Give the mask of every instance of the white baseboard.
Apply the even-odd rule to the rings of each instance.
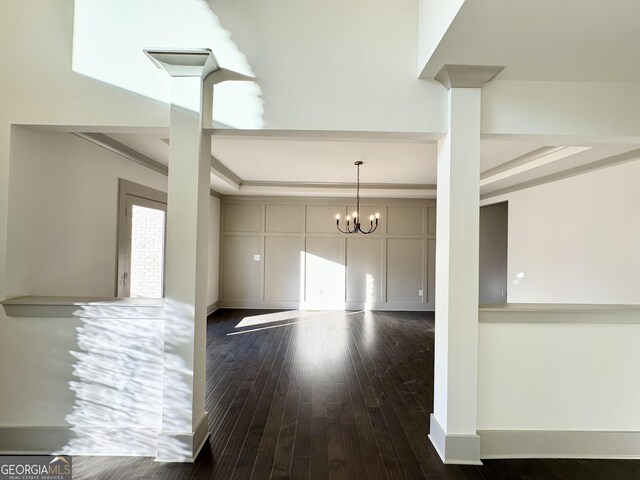
[[[194,462],[209,437],[208,424],[208,416],[206,412],[192,432],[161,432],[158,436],[158,443],[156,461],[161,462],[177,462],[190,463]]]
[[[84,455],[99,456],[103,455],[124,456],[139,456],[152,457],[156,456],[158,430],[154,428],[104,427],[59,427],[55,426],[47,427],[25,426],[0,426],[0,455],[40,455],[61,454],[79,456]]]
[[[551,431],[529,430],[478,430],[481,440],[481,459],[535,458],[564,458],[587,459],[640,459],[640,432],[634,431],[624,432],[602,431]]]
[[[463,435],[459,434],[447,434],[432,413],[430,416],[430,431],[429,438],[442,460],[446,464],[481,465],[480,454],[481,454],[480,437],[476,434]]]
[[[214,312],[219,308],[219,301],[217,300],[209,305],[208,304],[207,311],[207,316],[211,315]]]
[[[317,310],[334,310],[338,311],[353,310],[399,311],[434,311],[434,303],[405,302],[383,303],[352,302],[330,303],[326,304],[310,302],[295,302],[248,300],[239,300],[219,300],[219,308],[250,309],[284,309]]]

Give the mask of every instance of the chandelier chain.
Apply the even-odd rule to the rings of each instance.
[[[356,208],[357,218],[360,219],[360,213],[359,209],[360,197],[359,193],[360,185],[360,164],[358,164],[357,167],[357,198],[356,196],[357,203]]]

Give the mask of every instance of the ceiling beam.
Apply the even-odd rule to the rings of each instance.
[[[482,187],[498,181],[506,179],[548,164],[588,150],[594,147],[566,146],[544,146],[526,154],[481,173],[480,186]]]
[[[560,172],[552,174],[504,188],[485,193],[480,196],[481,200],[487,199],[529,188],[581,175],[602,169],[611,167],[633,161],[640,160],[640,149],[636,149],[631,151],[603,159]]]

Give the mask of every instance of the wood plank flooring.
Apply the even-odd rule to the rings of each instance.
[[[301,315],[251,310],[218,310],[208,320],[207,373],[207,405],[211,438],[194,464],[159,464],[149,458],[129,457],[74,457],[74,479],[233,479],[238,480],[261,479],[460,479],[640,479],[640,461],[560,460],[511,460],[485,461],[483,466],[444,466],[428,440],[429,415],[432,410],[434,321],[432,314],[413,312],[320,312]]]

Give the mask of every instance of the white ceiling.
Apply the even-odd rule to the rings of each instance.
[[[422,78],[433,78],[443,64],[498,65],[506,67],[497,80],[546,80],[559,81],[640,82],[640,67],[638,46],[640,42],[640,30],[638,22],[640,18],[640,0],[604,0],[467,0],[462,7],[428,63]]]
[[[350,183],[355,182],[357,172],[353,162],[360,159],[365,162],[361,169],[361,183],[435,184],[437,146],[433,143],[376,142],[372,141],[325,141],[257,139],[247,140],[243,138],[228,137],[216,137],[212,143],[212,154],[244,180],[253,181],[288,182],[331,182]]]
[[[365,191],[367,196],[421,197],[433,197],[435,193],[433,187],[436,183],[437,145],[435,141],[400,137],[396,139],[380,138],[373,132],[368,138],[310,137],[301,139],[290,136],[274,136],[266,132],[250,136],[229,132],[224,135],[213,135],[212,155],[232,172],[211,172],[211,188],[223,194],[349,196],[356,176],[354,160],[364,160],[365,164],[361,168],[361,183],[374,185]],[[587,165],[595,165],[609,158],[638,149],[640,145],[620,144],[592,144],[588,150],[548,162],[526,163],[537,161],[545,147],[554,146],[542,140],[499,138],[494,137],[481,140],[481,172],[503,168],[504,174],[482,187],[481,193],[485,195],[549,176],[581,171]],[[167,140],[156,134],[108,134],[113,139],[160,163],[168,164],[169,148]]]

